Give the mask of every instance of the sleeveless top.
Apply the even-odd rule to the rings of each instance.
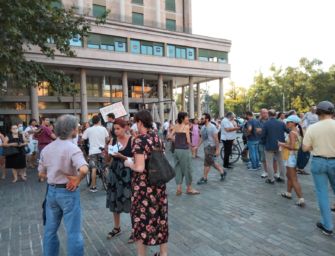
[[[189,149],[189,144],[188,146],[187,140],[186,133],[177,133],[176,131],[175,136],[175,149]]]
[[[131,157],[133,156],[132,149],[132,144],[131,146],[132,141],[132,137],[130,137],[126,146],[126,147],[119,151],[119,153],[127,157]]]

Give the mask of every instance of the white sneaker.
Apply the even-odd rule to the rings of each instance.
[[[268,176],[267,172],[263,171],[263,174],[262,172],[261,178],[267,178]]]
[[[280,178],[280,173],[278,172],[273,176],[276,178]]]

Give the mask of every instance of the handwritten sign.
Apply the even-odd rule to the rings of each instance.
[[[107,122],[108,119],[107,116],[109,113],[113,113],[115,115],[115,119],[116,118],[122,117],[127,115],[127,113],[122,102],[118,102],[107,106],[100,109],[100,112],[105,122]]]

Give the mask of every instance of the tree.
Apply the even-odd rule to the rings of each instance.
[[[29,0],[12,1],[0,0],[0,22],[1,26],[0,37],[0,84],[9,79],[13,79],[19,86],[36,86],[42,81],[48,81],[55,90],[60,93],[69,88],[70,79],[61,72],[50,69],[43,64],[32,61],[28,61],[25,57],[25,53],[33,46],[38,46],[42,53],[50,58],[54,58],[56,50],[67,56],[74,57],[75,53],[70,47],[70,39],[79,35],[82,38],[88,35],[91,23],[84,16],[76,14],[76,8],[64,9],[57,1],[49,0]],[[104,22],[108,12],[95,20],[97,24]],[[49,44],[51,39],[52,44]]]
[[[247,109],[247,100],[248,102],[247,95],[247,89],[243,87],[236,86],[236,85],[233,81],[231,84],[231,88],[225,95],[225,112],[233,112],[238,116],[243,116]]]
[[[335,101],[335,66],[331,67],[328,72],[321,69],[322,62],[316,59],[310,60],[305,58],[301,58],[297,67],[278,68],[273,65],[270,67],[270,76],[265,76],[261,73],[255,76],[253,85],[250,88],[248,92],[248,97],[250,100],[251,110],[257,112],[262,108],[273,108],[280,111],[283,109],[287,110],[294,109],[300,112],[305,112],[313,105],[320,101],[325,100]]]

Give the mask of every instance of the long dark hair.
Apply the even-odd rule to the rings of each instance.
[[[153,127],[153,119],[150,112],[146,110],[142,110],[136,113],[134,118],[135,122],[141,121],[142,122],[144,127],[148,129],[152,129]]]
[[[304,135],[303,130],[301,125],[298,123],[297,126],[299,130],[300,135],[303,139]]]

